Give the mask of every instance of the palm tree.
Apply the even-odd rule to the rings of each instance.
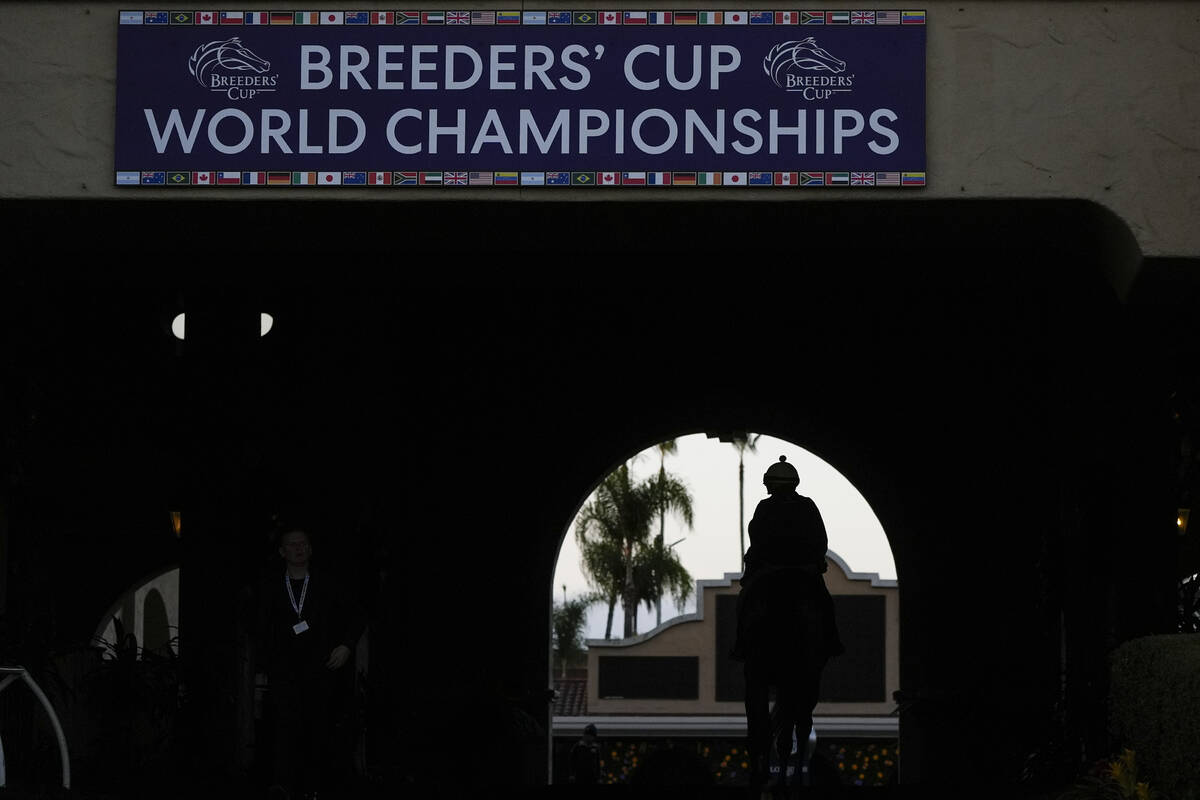
[[[663,582],[670,578],[672,587],[678,582],[678,571],[684,568],[659,554],[651,560],[645,550],[651,549],[650,530],[655,514],[661,509],[679,514],[690,527],[692,523],[691,499],[685,485],[668,474],[637,483],[632,480],[627,463],[608,475],[597,488],[594,498],[581,511],[576,520],[576,537],[580,547],[584,570],[590,583],[609,604],[606,638],[610,638],[613,613],[617,598],[621,599],[625,617],[624,637],[636,634],[636,611],[640,600],[661,596]],[[644,564],[651,574],[634,568]],[[658,575],[652,574],[657,566]]]
[[[678,450],[677,441],[672,438],[659,443],[656,447],[660,456],[660,469],[659,474],[660,482],[665,482],[665,456],[676,454]],[[660,503],[659,511],[660,521],[660,528],[657,539],[656,546],[660,548],[664,547],[665,518],[667,509],[664,504]],[[661,624],[662,620],[661,609],[661,595],[656,602],[656,626]]]
[[[553,611],[553,627],[554,647],[561,660],[562,677],[566,677],[567,663],[583,651],[583,632],[586,621],[586,609],[598,599],[596,595],[585,594],[573,600],[566,600],[564,587],[564,600],[562,604],[555,603]]]
[[[762,434],[750,434],[746,432],[737,432],[732,435],[731,442],[738,452],[739,460],[739,519],[740,555],[739,564],[744,563],[745,551],[744,494],[744,454],[747,450],[751,452],[756,452],[756,444]]]

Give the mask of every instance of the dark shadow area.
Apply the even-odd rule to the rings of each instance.
[[[1175,629],[1177,572],[1194,539],[1180,539],[1173,520],[1197,481],[1179,446],[1192,418],[1173,415],[1171,397],[1192,397],[1199,376],[1195,356],[1195,261],[1140,263],[1127,228],[1098,205],[1068,201],[928,201],[903,195],[854,203],[706,202],[423,203],[170,200],[164,200],[0,202],[13,242],[0,295],[0,530],[5,554],[0,659],[64,678],[54,697],[74,727],[79,786],[121,796],[256,792],[253,676],[245,672],[243,606],[271,549],[262,542],[265,521],[280,508],[303,508],[318,519],[323,553],[343,565],[363,596],[370,660],[352,723],[363,738],[349,792],[436,792],[545,783],[549,768],[548,624],[556,546],[589,487],[622,455],[679,431],[755,430],[797,442],[837,467],[870,501],[890,539],[901,581],[901,785],[887,796],[919,796],[948,786],[975,795],[999,786],[1024,795],[1058,784],[1112,751],[1105,713],[1105,656],[1125,640]],[[182,564],[179,726],[161,754],[146,747],[105,759],[88,733],[92,711],[70,653],[86,647],[99,615],[137,579],[169,563]],[[57,768],[44,731],[33,719],[8,736],[9,780],[15,790],[54,786]],[[770,383],[774,360],[763,342],[783,342],[795,370]],[[184,309],[189,339],[171,338],[169,320]],[[138,707],[126,702],[120,725],[141,725]],[[273,333],[258,337],[259,312],[275,316]],[[169,510],[183,511],[180,538],[169,529]],[[670,343],[669,370],[649,342]]]

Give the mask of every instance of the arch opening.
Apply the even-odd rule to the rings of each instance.
[[[887,752],[887,770],[877,770],[867,784],[896,780],[898,727],[892,693],[899,688],[899,615],[898,576],[889,538],[865,497],[845,476],[818,455],[785,438],[750,433],[732,437],[687,433],[674,438],[675,451],[665,453],[659,442],[627,456],[594,481],[560,539],[553,581],[552,678],[557,693],[552,723],[554,782],[570,779],[569,749],[590,723],[620,747],[607,745],[603,782],[621,783],[633,779],[633,765],[623,747],[647,754],[669,741],[682,741],[695,762],[692,766],[718,784],[738,785],[749,780],[732,750],[745,751],[744,681],[739,664],[727,658],[742,565],[743,532],[765,492],[761,479],[766,468],[784,454],[800,473],[799,493],[812,498],[822,513],[829,539],[827,585],[835,599],[836,614],[851,656],[830,662],[816,713],[820,747],[852,745]],[[657,601],[640,596],[636,615],[626,620],[621,597],[608,590],[586,554],[600,529],[590,526],[583,547],[577,533],[580,523],[594,514],[598,496],[624,467],[629,488],[675,477],[691,493],[691,527],[678,509],[654,515],[641,551],[651,554],[656,546],[673,554],[690,582],[685,601],[664,585]],[[578,640],[583,652],[573,652],[559,617],[568,606],[589,600]],[[834,783],[836,750],[816,756],[830,765],[823,780]],[[628,561],[639,562],[636,552],[627,553]]]

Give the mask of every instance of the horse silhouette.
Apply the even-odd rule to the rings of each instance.
[[[259,57],[250,50],[236,36],[227,40],[209,42],[198,47],[189,60],[189,70],[202,86],[208,87],[208,74],[216,67],[236,71],[248,71],[260,74],[264,73],[270,69],[270,62]]]
[[[763,61],[764,71],[778,85],[783,86],[782,76],[794,69],[809,71],[839,73],[844,72],[846,65],[845,61],[838,59],[815,43],[815,39],[811,36],[803,40],[784,42],[773,47]]]

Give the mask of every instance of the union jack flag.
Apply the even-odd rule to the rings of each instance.
[[[469,12],[461,11],[447,11],[445,21],[447,25],[458,24],[470,24],[471,20]]]
[[[468,172],[455,171],[457,172],[444,172],[442,179],[443,185],[467,185],[468,181]]]
[[[872,172],[851,172],[850,177],[850,186],[858,185],[871,186],[875,185],[875,174]]]
[[[875,11],[853,11],[851,15],[851,24],[867,25],[871,25],[875,24]]]

